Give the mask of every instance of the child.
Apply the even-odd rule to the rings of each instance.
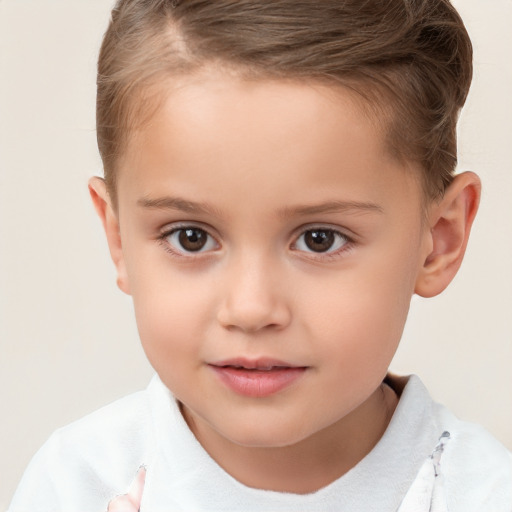
[[[119,0],[99,56],[97,126],[106,179],[90,180],[91,198],[104,225],[120,288],[133,297],[142,345],[157,374],[148,387],[56,432],[33,459],[11,504],[10,511],[190,511],[211,510],[510,511],[512,507],[512,467],[509,453],[482,429],[460,421],[432,400],[417,377],[396,377],[386,372],[402,334],[412,294],[431,297],[446,289],[461,263],[480,196],[480,181],[474,173],[453,174],[456,162],[455,124],[471,82],[471,45],[461,20],[447,0],[290,1]]]

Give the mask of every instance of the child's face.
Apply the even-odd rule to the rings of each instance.
[[[186,81],[172,91],[151,122],[131,141],[123,158],[118,183],[119,220],[124,259],[118,263],[121,287],[133,296],[140,336],[148,358],[164,382],[184,405],[186,416],[198,430],[210,431],[232,442],[248,446],[283,446],[314,436],[369,404],[385,375],[401,336],[415,284],[429,250],[421,219],[421,188],[412,171],[391,158],[384,145],[384,138],[364,114],[350,92],[318,85],[287,82],[246,82],[211,74]]]

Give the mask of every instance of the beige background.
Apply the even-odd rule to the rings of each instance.
[[[145,386],[152,373],[139,345],[130,300],[115,288],[115,277],[100,227],[89,201],[86,186],[88,176],[101,171],[94,133],[95,63],[100,40],[108,19],[111,0],[0,0],[0,395],[2,409],[0,427],[0,510],[4,510],[30,457],[54,429],[125,394]],[[445,295],[431,300],[414,299],[402,345],[393,364],[393,370],[421,375],[435,398],[450,406],[461,417],[481,423],[512,449],[512,215],[510,201],[512,197],[512,62],[510,58],[512,6],[511,0],[456,0],[475,44],[476,79],[460,125],[460,170],[476,170],[484,180],[483,202],[463,269]]]

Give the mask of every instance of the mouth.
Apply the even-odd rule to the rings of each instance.
[[[272,358],[263,357],[255,359],[244,358],[240,357],[241,358],[236,358],[210,363],[211,366],[222,367],[230,367],[238,369],[255,370],[265,371],[275,368],[297,368],[302,366],[295,365],[284,361]]]
[[[240,395],[257,398],[261,398],[272,395],[281,391],[295,383],[304,374],[308,367],[304,366],[297,366],[278,360],[265,358],[253,360],[239,358],[209,364],[209,366],[219,378],[224,385],[229,389]]]

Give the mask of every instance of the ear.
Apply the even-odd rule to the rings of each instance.
[[[106,235],[111,256],[117,270],[117,285],[125,293],[130,294],[129,283],[123,254],[119,223],[117,214],[114,210],[111,199],[106,187],[105,181],[99,177],[92,177],[89,181],[88,187],[96,211],[102,222]]]
[[[462,262],[466,248],[472,224],[478,208],[480,198],[481,186],[480,179],[473,173],[467,172],[456,176],[446,191],[440,202],[432,206],[429,213],[429,223],[430,229],[426,232],[428,253],[417,277],[415,293],[424,297],[432,297],[442,292],[454,278]]]

